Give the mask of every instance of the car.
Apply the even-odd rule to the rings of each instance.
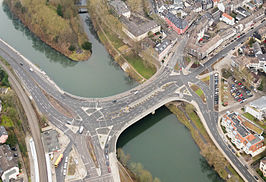
[[[18,157],[18,154],[16,153],[13,154],[14,157]]]
[[[106,143],[105,148],[108,148],[110,146],[107,144]]]
[[[255,175],[254,176],[254,177],[258,182],[259,178]]]
[[[108,166],[110,165],[108,159],[106,162],[107,167]]]
[[[23,64],[24,63],[20,62],[20,65],[23,66]]]
[[[30,66],[29,70],[32,72],[33,72],[33,70]]]
[[[11,150],[16,151],[17,151],[16,147],[12,147]]]
[[[231,149],[232,148],[228,143],[228,147]]]
[[[63,170],[63,174],[65,177],[66,173],[66,169]]]
[[[108,153],[108,149],[106,147],[105,151],[105,155],[109,154]]]
[[[66,169],[67,167],[67,163],[64,163],[64,167],[62,168]]]
[[[116,100],[111,101],[114,103],[115,103],[118,101]]]
[[[111,169],[112,168],[108,167],[108,172],[111,173]]]
[[[107,153],[105,156],[108,161],[109,159],[109,157]]]

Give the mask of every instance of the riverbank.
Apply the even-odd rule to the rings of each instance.
[[[195,108],[191,104],[180,102],[173,102],[166,105],[169,110],[174,114],[175,114],[179,121],[187,127],[190,131],[192,137],[195,142],[200,149],[201,152],[200,152],[202,156],[206,159],[210,166],[214,168],[214,170],[218,173],[221,178],[227,181],[233,182],[235,181],[239,181],[243,182],[242,178],[241,178],[225,158],[223,155],[217,148],[208,135],[201,121],[196,112]]]
[[[9,0],[4,0],[4,4],[9,8],[13,15],[17,18],[32,32],[45,43],[54,49],[70,59],[76,61],[83,61],[87,60],[91,55],[91,45],[88,41],[87,35],[85,34],[84,29],[77,13],[78,11],[75,7],[74,3],[66,2],[63,1],[58,3],[51,1],[18,1],[14,0],[8,1]],[[59,12],[59,7],[61,7],[61,11]]]
[[[157,70],[155,65],[139,56],[139,53],[135,51],[135,48],[124,42],[131,42],[122,31],[122,25],[120,21],[116,17],[112,15],[108,9],[107,4],[93,0],[89,1],[88,8],[90,16],[90,19],[93,25],[95,31],[96,31],[99,38],[109,53],[120,66],[123,70],[129,74],[129,76],[133,78],[139,82],[143,82],[151,77],[155,74]]]

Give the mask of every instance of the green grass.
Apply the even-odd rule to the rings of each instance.
[[[197,94],[197,95],[201,96],[203,93],[202,89],[200,88],[195,91]]]
[[[205,76],[207,77],[202,78],[201,81],[205,82],[208,86],[209,84],[210,76]]]
[[[244,182],[244,181],[238,174],[231,165],[229,166],[228,167],[228,168],[232,173],[234,175],[238,177],[239,177],[239,182]]]
[[[148,79],[153,75],[156,73],[156,69],[155,66],[154,66],[150,64],[146,66],[144,63],[144,59],[143,61],[139,56],[132,53],[128,55],[126,55],[124,56],[127,61],[135,68],[137,72],[143,76],[144,78]]]
[[[14,127],[13,121],[7,116],[6,115],[2,115],[2,120],[1,124],[6,127],[9,128]]]
[[[257,124],[263,128],[264,129],[266,129],[266,125],[264,125],[265,121],[260,121],[256,118],[250,114],[246,112],[247,113],[245,113],[242,115],[251,121]]]
[[[110,31],[109,32],[107,28],[104,28],[104,33],[105,31],[106,35],[111,42],[112,42],[113,46],[117,49],[122,46],[124,45],[124,44],[121,39],[120,39]]]

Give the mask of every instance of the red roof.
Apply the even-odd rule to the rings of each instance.
[[[231,16],[226,13],[224,13],[221,15],[231,20],[233,19]]]

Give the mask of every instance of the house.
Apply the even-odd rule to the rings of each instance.
[[[258,70],[263,72],[266,73],[266,54],[257,54],[256,59],[250,62],[247,66],[249,69],[253,69],[257,71],[258,71]]]
[[[264,96],[260,98],[249,103],[250,104],[245,105],[245,112],[247,112],[259,120],[263,120],[266,115],[266,96]]]
[[[244,119],[237,113],[235,112],[231,113],[227,111],[227,112],[222,118],[222,120],[221,125],[225,127],[228,134],[227,136],[231,139],[231,142],[235,145],[238,150],[243,149],[243,150],[246,154],[250,154],[253,157],[261,152],[265,149],[264,142],[264,137],[257,134],[253,134],[248,128],[247,129],[243,123]]]
[[[124,2],[120,0],[114,0],[110,2],[110,5],[114,10],[119,17],[122,16],[127,17],[125,18],[129,18],[131,16],[131,12],[130,11],[125,3],[126,2]]]
[[[4,126],[0,126],[0,144],[1,144],[5,143],[8,138],[8,134]]]
[[[17,160],[14,156],[13,158],[13,154],[9,146],[10,145],[0,145],[0,173],[2,181],[7,182],[11,180],[11,179],[15,179],[16,180],[18,175],[19,175],[18,161]]]
[[[203,10],[207,10],[213,7],[213,1],[211,0],[204,0],[206,1],[202,1],[202,8]]]
[[[183,34],[187,29],[188,28],[188,24],[187,21],[180,18],[179,18],[173,14],[169,12],[168,12],[164,14],[165,20],[169,26],[170,27],[179,34]]]
[[[161,27],[161,26],[156,23],[156,22],[152,20],[148,20],[143,17],[136,16],[132,16],[128,19],[129,18],[121,18],[122,26],[122,31],[126,33],[132,40],[136,42],[142,40],[146,37],[148,37],[148,34],[151,33],[153,33],[152,34],[160,31]]]
[[[258,43],[262,43],[263,39],[262,41],[262,37],[257,31],[253,33],[253,37]]]
[[[46,153],[51,154],[54,152],[56,152],[60,150],[60,146],[58,138],[58,132],[55,130],[50,129],[45,131],[41,134],[42,136],[42,138],[45,150]]]
[[[256,9],[256,6],[253,4],[249,2],[244,5],[249,9],[253,11]]]
[[[221,1],[219,0],[212,0],[213,2],[213,6],[215,6]]]
[[[264,157],[264,158],[260,160],[260,164],[259,168],[261,172],[262,172],[264,177],[266,177],[266,157]]]
[[[254,0],[254,3],[257,5],[255,6],[259,6],[263,5],[263,0]]]
[[[218,22],[220,19],[221,15],[221,11],[218,9],[216,9],[216,10],[212,12],[212,16],[215,22]]]
[[[257,57],[257,55],[262,54],[262,50],[258,42],[256,42],[253,44],[253,48],[255,56]]]
[[[200,2],[196,2],[193,7],[193,12],[197,13],[202,11],[202,3]]]
[[[235,12],[242,15],[242,16],[247,17],[251,15],[247,10],[241,7],[239,7],[235,9]]]
[[[172,46],[171,41],[172,40],[166,39],[164,40],[160,43],[155,46],[155,49],[157,53],[157,57],[159,61],[162,61],[165,56],[169,53],[169,51],[171,48]]]
[[[235,19],[226,13],[223,13],[221,19],[221,20],[230,25],[234,25],[235,24],[234,20]]]

